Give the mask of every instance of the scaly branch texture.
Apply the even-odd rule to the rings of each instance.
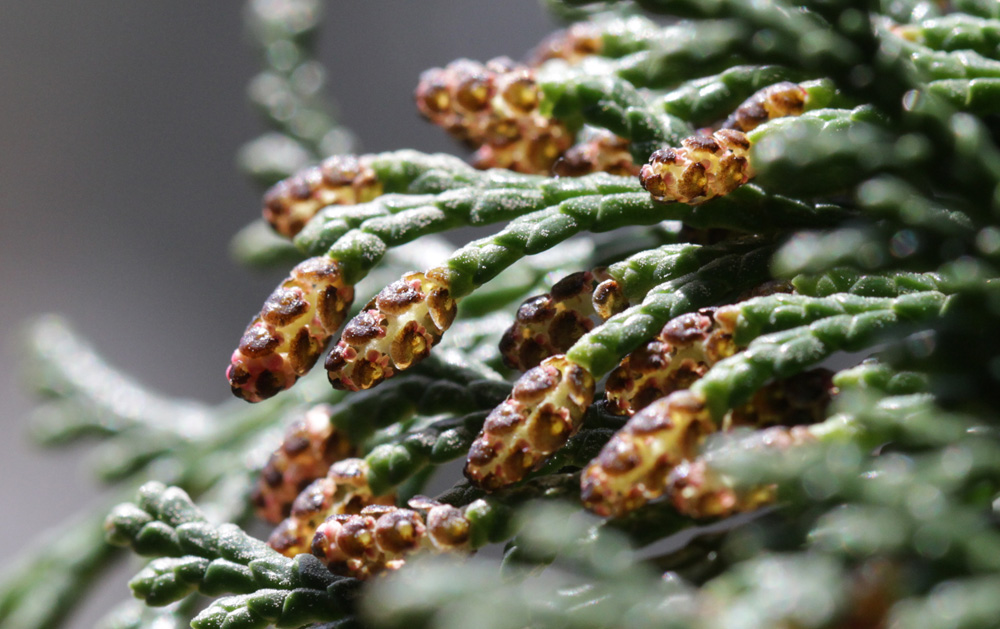
[[[266,65],[250,92],[273,131],[244,150],[242,164],[267,190],[260,217],[237,236],[233,249],[246,264],[292,269],[251,321],[231,358],[226,378],[237,399],[216,407],[166,399],[123,377],[50,319],[32,337],[38,393],[48,398],[36,417],[35,433],[49,445],[88,435],[102,440],[100,476],[139,498],[114,509],[107,521],[107,539],[152,559],[130,583],[135,596],[163,613],[126,607],[108,622],[120,627],[385,627],[734,628],[985,627],[997,625],[1000,542],[996,514],[1000,500],[1000,291],[1000,6],[992,0],[806,0],[546,0],[566,24],[524,57],[447,61],[415,78],[415,110],[475,153],[469,160],[408,150],[358,154],[320,96],[326,80],[315,49],[320,4],[307,0],[251,0],[247,24]],[[0,622],[27,629],[51,627],[112,555],[95,524],[64,527],[0,581]],[[254,514],[276,526],[265,542],[250,536]],[[500,562],[471,555],[486,544],[505,544]],[[483,228],[470,243],[457,229]],[[198,593],[215,598],[199,614]]]
[[[301,626],[305,623],[337,619],[350,609],[354,591],[353,584],[316,567],[316,562],[308,554],[294,560],[281,557],[261,542],[250,537],[232,525],[214,526],[209,524],[183,491],[151,482],[140,490],[138,503],[118,506],[109,516],[105,525],[110,542],[119,545],[129,545],[140,554],[158,557],[133,579],[130,585],[134,593],[151,604],[162,605],[182,598],[194,590],[213,595],[234,593],[243,595],[220,600],[199,614],[192,624],[197,629],[230,626],[234,621],[244,626]]]

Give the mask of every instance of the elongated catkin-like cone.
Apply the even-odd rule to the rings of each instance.
[[[581,481],[584,505],[602,516],[621,516],[666,493],[674,492],[684,508],[683,513],[697,517],[714,517],[764,504],[772,494],[767,488],[735,493],[725,481],[709,474],[696,459],[702,440],[712,432],[740,427],[763,428],[776,425],[811,424],[824,420],[833,391],[831,373],[826,370],[814,370],[767,384],[755,393],[750,402],[729,412],[719,424],[711,420],[702,400],[689,390],[681,390],[655,401],[634,415],[584,470]]]
[[[455,60],[445,68],[434,68],[423,73],[415,95],[420,113],[456,138],[480,150],[473,159],[478,168],[503,168],[528,173],[548,174],[556,160],[573,142],[572,134],[563,123],[541,115],[538,110],[541,97],[534,70],[505,58],[498,58],[483,64],[466,59]]]
[[[703,376],[714,363],[735,353],[738,349],[732,339],[732,330],[725,320],[721,322],[716,318],[717,308],[706,308],[694,313],[684,314],[669,321],[655,338],[633,351],[610,373],[605,386],[609,410],[621,414],[631,414],[639,411],[658,399],[678,390],[687,389],[694,381]]]
[[[523,213],[497,233],[471,242],[457,250],[440,266],[421,273],[408,273],[400,280],[389,285],[346,326],[342,337],[326,361],[331,384],[336,388],[351,389],[369,388],[423,358],[454,320],[458,300],[471,293],[522,257],[533,254],[544,242],[546,249],[587,229],[599,232],[619,226],[619,212],[631,210],[629,203],[638,202],[647,213],[649,202],[642,192],[635,192],[635,182],[605,175],[551,182],[561,188],[565,186],[572,194],[561,200],[550,197],[550,193],[526,195],[542,208]],[[521,201],[508,202],[484,195],[483,209],[499,206],[506,212],[511,204],[516,211]],[[609,291],[601,308],[610,306],[613,295]],[[627,195],[617,194],[624,189]]]
[[[451,298],[446,269],[432,269],[426,273],[414,272],[387,286],[355,317],[345,326],[341,339],[331,352],[325,363],[331,385],[338,389],[357,390],[369,388],[426,357],[453,321],[456,313],[456,301]]]
[[[787,379],[773,382],[760,389],[747,404],[729,412],[723,420],[722,430],[746,427],[757,429],[752,437],[741,440],[742,447],[779,450],[814,441],[815,437],[809,427],[826,420],[828,407],[836,389],[833,385],[831,371],[819,368],[804,372]],[[696,459],[681,462],[669,473],[666,494],[681,514],[697,518],[717,518],[752,510],[772,502],[776,494],[774,486],[736,487],[735,479],[729,478],[712,467],[710,458],[700,454]]]
[[[755,176],[749,157],[750,143],[745,134],[772,119],[803,114],[809,95],[802,86],[789,82],[781,82],[760,90],[739,106],[723,124],[721,128],[710,136],[701,135],[684,138],[679,148],[666,148],[655,151],[647,164],[642,167],[639,174],[643,187],[659,202],[678,202],[695,205],[728,194]]]
[[[605,387],[609,410],[619,414],[633,414],[657,399],[678,390],[689,388],[692,383],[703,376],[711,366],[741,350],[733,341],[733,333],[739,317],[739,302],[756,297],[793,292],[789,282],[772,280],[763,283],[738,296],[735,304],[718,307],[706,308],[679,316],[668,322],[654,338],[634,350],[610,373]]]
[[[700,456],[692,460],[680,462],[670,473],[667,479],[666,494],[679,513],[696,518],[719,518],[753,510],[773,502],[776,496],[775,486],[764,486],[736,487],[733,479],[716,470],[705,457]],[[776,426],[759,431],[753,438],[753,443],[745,446],[757,449],[780,450],[815,441],[813,434],[804,426]]]
[[[357,455],[357,450],[331,423],[332,406],[321,404],[306,411],[303,417],[289,425],[281,445],[272,454],[262,471],[251,497],[259,517],[275,525],[290,514],[293,502],[303,489],[313,481],[327,474],[331,464],[336,461]]]
[[[546,37],[528,55],[528,63],[535,67],[552,60],[559,60],[570,66],[577,65],[594,56],[607,56],[611,58],[620,58],[633,53],[660,46],[682,29],[675,27],[662,28],[652,20],[640,15],[595,15],[588,21],[575,23]]]
[[[234,395],[251,402],[258,402],[290,387],[313,366],[332,335],[342,323],[354,298],[354,287],[344,281],[337,260],[321,256],[306,260],[295,267],[289,276],[271,294],[260,313],[249,325],[232,356],[227,375]]]
[[[562,354],[547,359],[520,377],[507,399],[492,411],[469,451],[464,475],[474,484],[491,491],[522,480],[528,472],[541,466],[548,457],[564,445],[569,438],[579,430],[585,411],[593,400],[595,384],[594,379],[587,370],[569,360]]]
[[[704,436],[717,430],[702,399],[685,389],[657,400],[634,415],[625,426],[615,434],[598,455],[585,469],[581,478],[581,497],[586,507],[601,516],[620,516],[663,494],[666,489],[668,473],[678,464],[697,455],[697,448]]]
[[[533,67],[554,59],[559,59],[571,65],[575,65],[587,57],[600,53],[604,46],[602,39],[602,30],[596,23],[580,22],[554,32],[541,41],[531,53],[528,60]]]
[[[264,194],[263,216],[279,234],[290,238],[296,235],[319,210],[330,205],[351,205],[369,201],[381,195],[384,188],[370,165],[372,156],[360,156],[347,155],[330,157],[318,165],[307,169],[277,183]]]
[[[368,469],[364,459],[350,458],[333,463],[325,477],[315,480],[298,495],[291,507],[289,516],[275,528],[268,540],[268,544],[277,551],[287,556],[310,552],[311,544],[317,529],[327,518],[338,515],[359,513],[366,507],[372,505],[392,505],[395,501],[395,495],[373,495],[367,481]]]
[[[329,518],[319,526],[311,543],[311,552],[323,562],[333,573],[362,579],[366,579],[385,571],[398,569],[404,564],[407,556],[416,552],[468,552],[471,523],[463,509],[437,502],[419,495],[409,502],[410,509],[387,506],[368,506],[356,515],[336,515]]]
[[[678,512],[689,517],[700,519],[728,517],[735,514],[748,512],[772,503],[776,496],[776,487],[769,485],[736,488],[730,479],[709,466],[701,457],[696,459],[682,461],[671,470],[667,478],[665,494]]]
[[[742,427],[762,429],[778,425],[785,426],[810,425],[823,421],[826,417],[827,409],[836,389],[832,384],[833,372],[823,368],[816,368],[800,373],[788,378],[772,382],[759,389],[747,403],[730,411],[723,419],[721,429],[726,430]]]
[[[751,131],[765,122],[777,118],[801,115],[805,109],[808,93],[803,87],[795,83],[784,81],[759,90],[739,106],[727,119],[722,125],[722,129],[731,129],[747,133]]]
[[[709,136],[696,135],[683,139],[680,148],[659,149],[652,154],[648,163],[640,169],[640,182],[655,200],[663,202],[679,202],[693,205],[702,203],[712,198],[728,194],[754,176],[749,158],[750,143],[742,132],[730,129],[722,129]]]

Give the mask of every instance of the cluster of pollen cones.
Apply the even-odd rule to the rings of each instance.
[[[715,419],[691,387],[717,363],[742,350],[733,341],[736,309],[707,308],[669,321],[658,335],[627,355],[606,380],[604,406],[629,420],[582,471],[581,492],[584,505],[602,516],[620,516],[664,495],[682,512],[693,517],[718,517],[754,508],[773,500],[773,487],[738,488],[700,454],[707,435],[743,426],[759,430],[760,447],[788,447],[811,439],[805,426],[822,418],[833,390],[828,373],[816,371],[765,386],[747,404]],[[778,83],[754,94],[718,127],[654,152],[641,168],[632,161],[627,141],[601,129],[574,130],[564,122],[545,115],[536,67],[553,58],[572,64],[601,50],[600,33],[576,26],[543,43],[527,65],[500,58],[483,64],[463,59],[423,73],[415,97],[421,114],[476,150],[475,166],[568,177],[600,171],[637,178],[656,201],[698,204],[729,193],[754,176],[746,133],[770,119],[803,113],[807,92],[794,83]],[[252,499],[261,517],[278,525],[268,543],[284,555],[312,552],[334,572],[363,578],[397,568],[411,552],[469,550],[470,522],[463,509],[418,496],[399,508],[394,495],[373,495],[361,453],[332,428],[330,407],[318,406],[294,424],[263,470]],[[464,473],[471,483],[490,492],[515,484],[542,467],[580,429],[596,394],[595,376],[565,355],[581,337],[630,305],[620,284],[600,268],[571,275],[554,285],[550,293],[526,300],[499,344],[506,366],[523,372],[508,398],[490,413],[469,452]],[[288,388],[312,367],[347,317],[355,295],[337,260],[322,255],[300,263],[269,297],[240,340],[227,373],[234,394],[254,403]],[[425,358],[452,323],[458,311],[447,266],[408,274],[386,287],[348,322],[324,363],[333,387],[353,391],[370,388]],[[324,207],[371,202],[387,191],[372,167],[373,156],[335,156],[274,186],[265,196],[264,215],[278,233],[291,239]]]

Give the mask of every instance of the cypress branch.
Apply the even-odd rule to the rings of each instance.
[[[354,594],[352,582],[326,573],[309,554],[289,559],[278,554],[234,525],[211,525],[182,490],[148,482],[140,490],[136,504],[119,504],[104,523],[109,541],[116,545],[127,545],[140,554],[158,557],[132,580],[130,585],[135,595],[154,605],[163,605],[183,598],[195,590],[208,594],[241,593],[246,595],[221,600],[201,613],[193,622],[194,627],[234,626],[261,627],[273,622],[283,626],[299,626],[307,622],[337,619],[349,611]]]
[[[314,54],[320,7],[312,0],[250,3],[247,27],[266,57],[250,94],[274,129],[247,148],[241,161],[260,182],[291,173],[265,196],[265,215],[290,243],[256,222],[236,239],[237,256],[259,266],[297,264],[241,338],[228,377],[237,396],[256,401],[289,387],[313,365],[368,284],[387,285],[347,325],[327,364],[334,385],[361,390],[413,367],[377,392],[334,393],[308,378],[296,391],[262,404],[212,407],[164,398],[122,377],[56,324],[36,334],[39,390],[50,399],[38,416],[43,439],[54,444],[87,434],[101,437],[99,476],[112,483],[155,475],[179,486],[145,485],[136,504],[118,506],[108,521],[110,539],[154,558],[131,583],[143,603],[172,606],[162,614],[130,614],[121,624],[186,622],[198,592],[219,598],[194,620],[195,627],[355,627],[357,595],[376,626],[875,626],[990,622],[997,611],[987,593],[1000,569],[993,503],[999,488],[994,414],[1000,335],[995,333],[1000,159],[994,136],[1000,14],[992,0],[850,2],[702,0],[548,1],[585,21],[545,39],[527,63],[457,61],[422,75],[416,98],[421,113],[476,149],[475,168],[451,157],[406,151],[350,156],[350,136],[331,116]],[[21,565],[0,586],[0,619],[13,626],[51,626],[111,554],[94,525],[75,527]],[[438,564],[420,572],[416,555],[470,550],[507,540],[502,569]],[[434,500],[418,495],[433,470],[465,453],[467,479]],[[225,519],[243,523],[250,495],[271,521],[289,515],[265,545]],[[426,235],[511,221],[493,234],[452,250],[438,237],[396,250]],[[815,368],[837,353],[878,350],[880,358],[837,373]],[[568,499],[614,519],[595,520],[577,507],[513,514],[553,498]],[[697,523],[755,509],[745,520],[720,523],[708,534],[689,531]],[[508,365],[528,371],[510,383],[501,364],[500,338]],[[640,11],[688,19],[663,27]],[[514,318],[514,304],[552,285],[551,292],[525,303]],[[281,440],[275,429],[306,414]],[[245,472],[264,465],[256,490]],[[358,579],[393,571],[361,590]],[[576,240],[585,231],[610,236]]]
[[[855,314],[846,313],[826,317],[804,326],[760,337],[750,344],[747,350],[721,362],[692,387],[692,393],[704,399],[715,417],[719,417],[727,410],[745,402],[753,392],[772,377],[787,378],[824,359],[836,351],[859,351],[884,338],[893,327],[905,322],[917,322],[940,315],[946,299],[939,293],[917,293],[896,298],[881,308],[875,308]]]
[[[770,252],[766,247],[724,255],[706,264],[699,271],[665,283],[651,290],[642,303],[614,316],[602,326],[584,336],[567,353],[567,357],[596,376],[609,372],[620,359],[644,340],[650,338],[670,319],[680,314],[723,301],[729,296],[763,282],[767,277],[766,262]]]

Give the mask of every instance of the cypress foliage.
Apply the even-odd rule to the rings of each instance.
[[[108,617],[107,627],[504,627],[993,627],[1000,623],[1000,447],[995,426],[1000,392],[1000,149],[1000,5],[992,0],[756,0],[547,0],[568,23],[520,62],[459,60],[418,77],[417,108],[424,117],[477,151],[473,161],[406,150],[357,156],[319,93],[296,93],[289,67],[265,67],[250,92],[276,130],[243,150],[243,166],[265,186],[263,218],[239,233],[234,251],[248,264],[292,268],[239,341],[226,376],[238,400],[214,408],[166,399],[113,371],[60,321],[41,321],[31,338],[37,385],[45,399],[34,426],[45,444],[97,435],[109,463],[99,473],[122,487],[122,505],[74,523],[12,568],[0,587],[0,624],[28,628],[54,626],[122,545],[152,560],[129,583],[135,597],[162,612],[127,604]],[[316,0],[249,3],[248,30],[263,49],[281,41],[309,65],[320,6]],[[500,225],[492,234],[455,248],[439,237],[457,227]],[[280,118],[266,106],[276,92],[295,100],[303,120]],[[266,543],[249,535],[253,509],[278,527]],[[452,488],[429,498],[429,479],[437,470],[454,475]],[[464,558],[486,545],[501,543],[503,561]],[[197,593],[217,598],[198,612]],[[464,479],[447,463],[464,459]],[[310,369],[331,345],[322,369]]]

